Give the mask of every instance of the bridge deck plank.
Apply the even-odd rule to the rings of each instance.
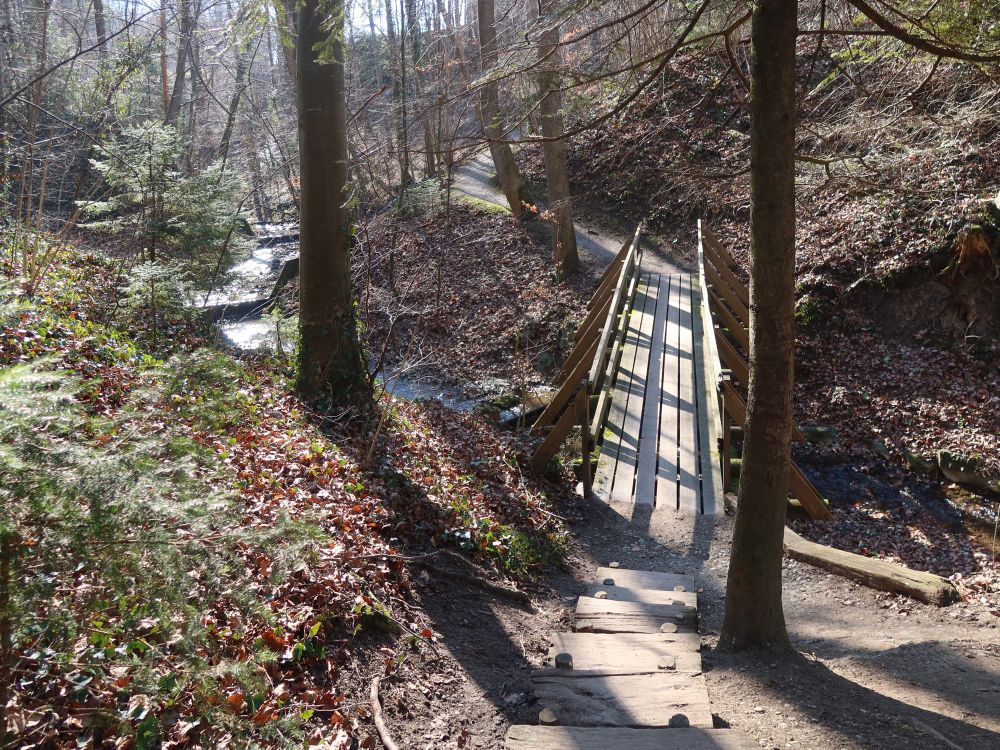
[[[659,396],[660,412],[656,485],[656,507],[663,509],[676,509],[678,496],[677,483],[677,446],[679,411],[678,389],[680,332],[680,310],[677,303],[680,292],[680,275],[672,275],[668,277],[670,287],[668,316],[665,333],[664,361],[662,365],[661,388]]]
[[[669,277],[658,274],[653,282],[657,287],[657,302],[651,328],[646,393],[643,401],[634,497],[637,505],[653,506],[655,502],[657,455],[661,411],[662,373],[665,350],[665,331],[670,302]]]
[[[637,323],[642,311],[633,310],[626,312],[626,318],[621,325],[628,326],[620,358],[610,391],[611,401],[603,434],[603,443],[594,480],[594,492],[605,501],[610,501],[619,462],[622,456],[629,454],[630,444],[637,440],[637,434],[630,437],[625,430],[625,421],[629,394],[633,386],[632,377],[638,346],[639,337]],[[635,304],[646,303],[641,279],[635,293]],[[634,444],[631,449],[634,453]]]
[[[680,343],[679,348],[679,378],[678,463],[679,483],[678,510],[686,515],[700,512],[699,450],[696,425],[697,418],[696,409],[693,327],[691,297],[691,276],[685,275],[680,278],[680,293],[678,297]]]

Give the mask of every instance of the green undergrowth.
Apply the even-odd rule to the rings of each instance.
[[[10,660],[0,674],[11,674],[5,731],[99,746],[121,742],[136,747],[297,747],[340,731],[364,741],[367,716],[344,693],[336,676],[394,632],[411,645],[436,636],[412,604],[412,581],[401,555],[450,546],[495,576],[528,579],[542,566],[562,559],[563,531],[550,508],[558,488],[525,481],[519,445],[472,415],[457,415],[441,407],[386,399],[383,422],[354,429],[331,426],[289,390],[293,375],[279,359],[240,360],[207,346],[200,323],[191,319],[144,321],[138,305],[123,305],[118,265],[96,256],[69,251],[59,257],[29,297],[15,274],[0,293],[0,593],[9,600],[2,613]]]

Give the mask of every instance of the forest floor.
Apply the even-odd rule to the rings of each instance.
[[[386,686],[388,719],[402,747],[424,750],[463,748],[500,748],[508,724],[537,722],[538,705],[530,697],[530,669],[540,667],[548,649],[547,634],[570,628],[575,600],[599,566],[616,559],[623,567],[692,573],[696,576],[703,641],[703,661],[716,726],[739,729],[767,748],[898,750],[905,748],[957,748],[983,750],[1000,746],[1000,619],[967,602],[942,609],[874,591],[794,561],[784,563],[784,608],[795,651],[787,656],[770,653],[729,654],[715,651],[722,617],[732,518],[683,519],[671,512],[633,517],[631,508],[580,500],[566,512],[569,535],[565,569],[547,571],[545,588],[536,590],[536,615],[431,576],[422,600],[440,640],[441,661],[403,669],[397,682]]]
[[[682,519],[669,512],[634,518],[631,509],[581,500],[561,511],[568,525],[566,567],[548,570],[533,593],[540,612],[533,615],[498,601],[483,601],[481,593],[431,578],[424,604],[449,656],[430,674],[414,670],[407,681],[388,688],[390,716],[404,746],[416,748],[498,748],[509,723],[536,723],[538,707],[531,699],[529,669],[540,666],[547,652],[547,634],[570,627],[574,603],[597,566],[616,560],[626,567],[693,573],[697,576],[706,675],[717,725],[742,729],[765,748],[960,748],[970,750],[1000,747],[1000,601],[996,563],[989,560],[987,535],[970,534],[941,492],[941,481],[914,477],[890,460],[854,446],[872,441],[845,429],[855,442],[841,450],[805,449],[800,457],[809,475],[831,500],[837,520],[830,525],[792,519],[800,533],[828,544],[886,558],[953,577],[964,594],[961,602],[942,609],[872,590],[795,561],[784,562],[784,606],[795,653],[783,656],[765,653],[731,654],[715,651],[722,618],[732,518]],[[465,173],[456,183],[475,197],[503,204],[503,197],[491,186],[488,160]],[[690,252],[661,256],[668,268],[690,267]],[[597,206],[582,223],[605,235],[600,221],[609,219]]]
[[[671,514],[632,519],[629,510],[585,502],[572,494],[572,471],[536,481],[524,469],[528,444],[476,414],[457,414],[438,404],[385,399],[386,421],[373,433],[345,434],[323,427],[322,414],[303,406],[289,389],[285,365],[272,361],[227,362],[207,383],[188,353],[206,343],[185,324],[163,337],[131,318],[129,327],[106,326],[115,269],[77,253],[37,297],[43,310],[24,309],[4,325],[0,363],[45,361],[78,374],[88,385],[77,398],[94,419],[113,420],[114,447],[145,431],[199,441],[217,489],[229,491],[247,534],[267,533],[282,515],[317,526],[326,542],[310,564],[283,578],[272,563],[293,550],[244,547],[245,579],[266,599],[269,618],[236,612],[226,599],[206,603],[203,623],[215,665],[200,689],[217,702],[201,703],[187,682],[156,713],[165,747],[180,748],[211,740],[224,747],[237,719],[265,734],[278,719],[299,722],[309,746],[320,750],[376,747],[369,692],[373,676],[382,676],[381,698],[390,730],[403,747],[433,750],[498,749],[509,724],[536,722],[538,707],[530,698],[529,670],[545,656],[548,632],[568,629],[575,599],[599,563],[688,572],[698,577],[706,676],[717,724],[742,729],[768,748],[994,748],[1000,739],[997,686],[1000,682],[997,588],[965,589],[965,601],[941,610],[875,592],[790,561],[785,566],[786,613],[798,652],[791,656],[719,654],[713,650],[721,620],[731,518],[680,520]],[[477,224],[417,224],[400,269],[424,267],[439,243],[467,267],[466,273],[433,273],[419,300],[436,302],[436,276],[441,278],[465,347],[477,346],[466,368],[506,370],[511,348],[477,338],[506,335],[517,317],[560,300],[559,321],[582,307],[593,277],[555,296],[543,272],[549,251],[506,217],[473,211]],[[12,710],[32,736],[26,747],[129,747],[129,713],[97,740],[87,717],[140,699],[129,682],[139,665],[78,666],[95,648],[84,638],[54,666],[28,652]],[[874,553],[884,553],[879,540],[926,530],[923,519],[886,528],[887,520],[855,518],[856,528]],[[147,663],[159,672],[181,671],[181,653],[147,633]],[[273,663],[251,663],[257,676],[249,681],[224,665],[245,660],[247,638],[274,651]],[[161,397],[129,410],[132,393],[169,375]],[[537,613],[483,588],[483,581],[529,594]],[[130,637],[128,620],[111,610],[100,613],[115,639]],[[971,543],[957,536],[931,538],[926,553],[950,543],[965,554]],[[830,491],[836,512],[851,512],[853,496]],[[147,368],[138,352],[148,346],[166,365]],[[492,307],[504,312],[481,330],[472,326]],[[453,241],[462,237],[486,240],[459,254]],[[86,699],[64,687],[87,675]],[[475,568],[440,555],[441,548],[462,553]],[[847,469],[833,465],[830,487],[850,486],[835,475]],[[220,420],[202,414],[230,399]],[[537,282],[518,281],[526,262]],[[68,576],[67,590],[87,583]],[[514,250],[499,254],[503,236]],[[510,285],[497,287],[497,268]],[[236,638],[235,621],[247,635]]]

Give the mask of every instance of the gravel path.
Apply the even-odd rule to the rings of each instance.
[[[495,170],[488,150],[483,149],[465,160],[453,173],[452,190],[506,208],[508,204],[505,197],[496,185]],[[610,263],[627,239],[627,235],[592,221],[577,219],[574,223],[582,263],[590,272],[598,274]],[[643,270],[660,273],[676,273],[682,270],[678,264],[665,256],[659,249],[647,243],[643,264]],[[538,200],[539,207],[544,211],[545,201]]]

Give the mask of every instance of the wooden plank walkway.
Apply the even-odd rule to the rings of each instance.
[[[709,398],[714,398],[714,383],[707,383],[700,315],[702,301],[698,283],[691,274],[640,274],[631,310],[627,311],[625,344],[609,390],[611,403],[603,434],[603,443],[594,482],[594,493],[606,502],[625,503],[675,510],[685,515],[722,511],[720,463],[712,448]]]
[[[552,633],[546,667],[532,672],[532,691],[540,706],[539,726],[517,725],[508,729],[504,750],[748,750],[758,746],[748,737],[733,729],[715,729],[708,692],[701,669],[700,638],[697,634],[697,596],[693,577],[681,574],[621,569],[614,564],[598,569],[594,582],[577,602],[575,633]],[[597,622],[611,623],[608,630],[598,633]]]

